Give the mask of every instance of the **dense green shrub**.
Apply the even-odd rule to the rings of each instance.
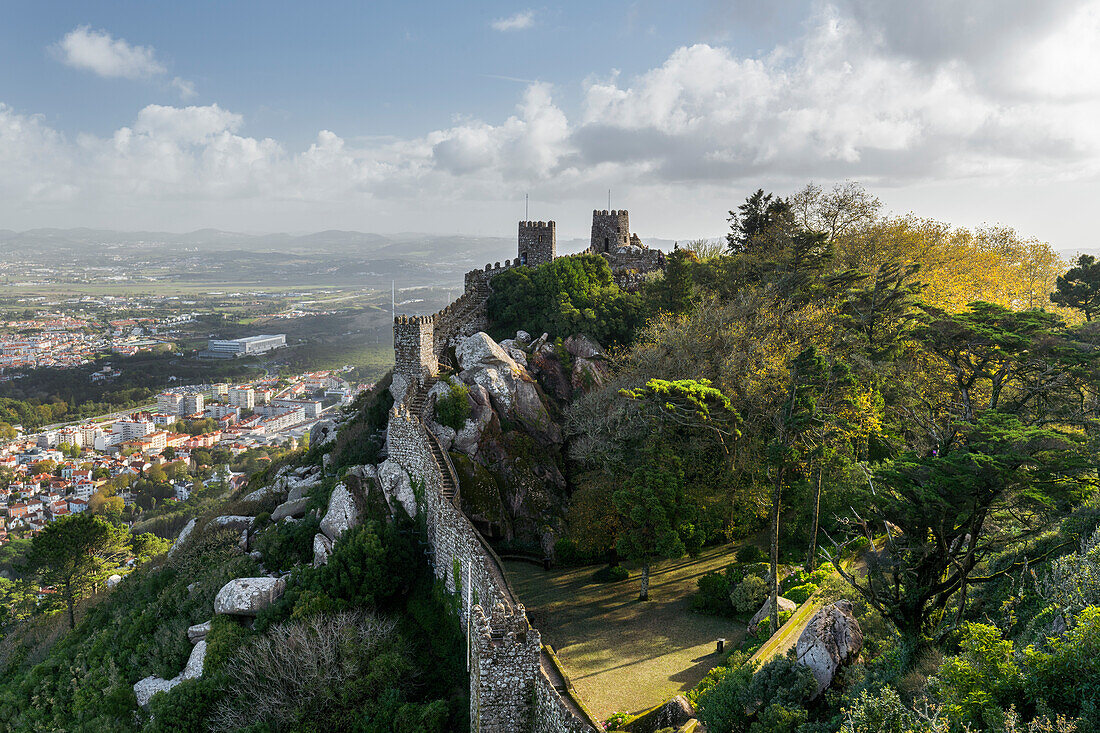
[[[816,681],[809,669],[785,657],[776,657],[755,672],[752,664],[745,663],[714,676],[696,697],[696,706],[700,719],[712,733],[753,733],[768,731],[792,731],[806,720],[805,706],[816,689]]]
[[[379,384],[364,400],[361,406],[355,413],[353,417],[341,426],[332,448],[333,464],[336,468],[347,466],[378,463],[385,440],[385,430],[388,420],[389,411],[393,405],[393,398],[388,389],[383,389]],[[311,454],[314,448],[323,450],[322,446],[311,447]]]
[[[762,549],[755,545],[747,544],[738,549],[736,556],[738,562],[748,564],[761,562],[765,557]]]
[[[588,565],[599,561],[604,556],[586,553],[581,550],[576,542],[570,538],[560,538],[555,543],[554,548],[554,552],[557,564],[568,567]]]
[[[629,573],[626,568],[621,565],[608,565],[601,568],[594,573],[592,577],[595,582],[604,583],[623,581],[629,579]]]
[[[692,599],[692,607],[696,612],[714,615],[731,615],[735,612],[730,600],[730,583],[726,574],[713,571],[704,574],[697,580],[698,590]]]
[[[289,570],[294,566],[311,562],[313,555],[313,540],[320,528],[320,521],[314,514],[307,514],[303,519],[293,522],[285,520],[267,528],[258,535],[255,546],[261,553],[265,567],[270,570]]]
[[[534,268],[524,267],[513,268],[494,277],[488,304],[489,317],[496,334],[510,334],[521,329],[533,334],[546,332],[559,338],[582,332],[604,345],[629,342],[641,320],[641,297],[622,290],[615,284],[607,261],[599,255],[583,255],[558,259]]]
[[[783,597],[797,604],[802,604],[818,591],[818,586],[812,583],[805,583],[805,584],[793,587],[783,593]]]
[[[739,583],[734,586],[730,593],[730,601],[735,613],[741,615],[750,615],[756,612],[768,597],[768,591],[766,581],[757,575],[748,575]]]
[[[471,416],[471,410],[468,387],[458,379],[448,378],[447,383],[449,387],[449,391],[437,399],[435,406],[436,421],[441,425],[449,427],[457,431],[463,430],[466,420]]]

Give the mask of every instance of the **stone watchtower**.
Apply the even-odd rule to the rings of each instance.
[[[434,316],[411,316],[401,315],[394,318],[395,374],[402,375],[421,386],[427,378],[438,376],[438,364],[434,348]]]
[[[630,235],[628,210],[594,210],[591,234],[591,251],[599,253],[611,252],[618,246],[628,245]]]
[[[518,232],[518,265],[524,265],[533,267],[550,262],[556,257],[556,225],[554,221],[520,221]]]

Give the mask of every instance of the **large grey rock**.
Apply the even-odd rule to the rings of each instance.
[[[119,584],[122,580],[122,576],[118,574],[113,574],[107,578],[106,583],[107,588],[109,589],[113,588]]]
[[[196,679],[202,676],[207,643],[203,640],[199,640],[194,646],[184,669],[180,674],[168,681],[155,676],[150,676],[138,681],[133,687],[139,706],[146,710],[152,697],[159,692],[167,692],[185,680]]]
[[[197,679],[202,676],[207,645],[205,639],[196,642],[184,670],[180,676],[181,680]]]
[[[328,538],[334,542],[346,531],[357,524],[359,517],[359,511],[353,496],[344,484],[340,483],[334,489],[329,500],[329,506],[320,524],[320,529]]]
[[[219,591],[215,598],[213,611],[217,614],[226,614],[254,616],[280,597],[285,589],[286,581],[282,578],[257,577],[255,578],[241,578],[229,581]]]
[[[311,447],[324,445],[336,439],[337,431],[337,427],[333,420],[318,420],[309,431],[310,438],[309,443]]]
[[[281,481],[267,485],[248,493],[241,497],[241,501],[250,502],[260,502],[264,500],[269,496],[273,496],[283,490],[277,485],[283,481]]]
[[[207,621],[189,627],[187,633],[189,641],[194,644],[204,640],[211,629],[212,623],[209,619]]]
[[[241,515],[224,515],[212,519],[211,522],[215,527],[223,528],[242,529],[246,531],[251,529],[256,517]]]
[[[584,335],[576,334],[566,338],[563,344],[566,351],[573,356],[577,358],[591,359],[603,355],[602,349],[593,341]]]
[[[187,540],[193,530],[196,523],[196,518],[191,518],[181,531],[176,540],[168,552],[168,556],[171,557]]]
[[[854,613],[852,604],[845,599],[825,606],[814,615],[798,639],[795,650],[797,661],[809,667],[817,681],[818,685],[814,698],[818,696],[831,684],[839,667],[858,658],[863,642],[863,634]]]
[[[296,500],[288,501],[281,504],[271,513],[271,521],[277,522],[286,517],[298,517],[304,515],[310,500],[307,496]]]
[[[755,633],[756,629],[759,624],[770,616],[770,599],[765,601],[763,605],[753,616],[750,620],[748,627],[750,633]],[[797,609],[797,605],[792,601],[779,595],[778,600],[779,611],[784,612],[788,611],[792,612]]]
[[[323,533],[319,533],[314,536],[313,549],[314,553],[313,562],[313,567],[319,567],[327,563],[329,557],[332,551],[332,543]]]
[[[156,676],[150,675],[134,684],[133,688],[138,703],[141,708],[146,709],[152,697],[159,692],[166,692],[172,689],[182,681],[179,676],[170,680],[165,680]]]
[[[505,351],[484,332],[479,332],[462,341],[455,351],[463,371],[459,375],[466,383],[484,386],[503,409],[511,409],[515,401],[516,384],[526,372]]]
[[[571,385],[574,390],[591,391],[602,387],[604,381],[603,373],[592,360],[578,356],[574,361],[571,377]]]
[[[378,479],[381,490],[391,508],[399,503],[410,516],[416,518],[418,510],[416,497],[413,491],[410,477],[403,467],[393,459],[388,459],[378,466]],[[322,522],[322,531],[325,526]]]

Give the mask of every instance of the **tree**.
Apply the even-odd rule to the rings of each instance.
[[[1084,313],[1086,321],[1090,322],[1100,309],[1100,261],[1091,255],[1083,254],[1076,259],[1076,265],[1057,278],[1054,292],[1050,294],[1050,300],[1055,304],[1080,310]]]
[[[162,452],[163,457],[167,460],[171,461],[175,460],[177,453],[175,447],[171,446],[167,446]]]
[[[759,189],[745,200],[736,211],[729,211],[730,231],[727,235],[727,247],[731,253],[745,253],[755,248],[759,239],[777,229],[781,230],[792,226],[790,205],[786,200],[771,193],[765,194],[764,189]]]
[[[928,633],[935,632],[953,599],[958,611],[947,629],[954,628],[961,619],[974,568],[991,554],[1030,536],[1041,523],[1034,521],[1057,506],[1063,506],[1089,479],[1090,464],[1079,439],[1040,427],[1028,426],[1012,415],[986,409],[971,424],[958,426],[959,438],[952,449],[924,455],[907,453],[875,472],[871,495],[864,500],[865,516],[856,516],[854,524],[870,541],[884,527],[887,533],[881,551],[867,554],[867,576],[859,577],[833,562],[846,581],[911,641],[922,643]],[[1012,523],[996,520],[1006,515],[1016,518]]]
[[[684,249],[677,249],[668,255],[664,272],[662,277],[646,283],[645,292],[649,312],[663,311],[674,314],[684,313],[692,307],[695,297],[692,269],[693,264],[698,263],[699,259],[693,251]]]
[[[826,192],[818,185],[810,183],[788,199],[793,220],[801,229],[824,234],[831,241],[868,229],[876,220],[882,203],[857,182],[845,181]]]
[[[624,487],[613,494],[613,501],[623,523],[617,546],[621,555],[640,564],[642,569],[639,601],[648,601],[650,566],[663,558],[673,559],[681,556],[687,552],[682,534],[688,528],[685,522],[690,509],[684,498],[683,474],[678,461],[674,458],[636,470]]]
[[[0,421],[0,440],[12,440],[16,438],[17,434],[12,425],[6,422]]]
[[[56,588],[67,606],[70,630],[75,627],[75,602],[95,584],[98,574],[106,568],[112,567],[129,552],[126,532],[113,526],[101,517],[83,513],[62,518],[46,526],[32,541],[30,561],[44,584]]]

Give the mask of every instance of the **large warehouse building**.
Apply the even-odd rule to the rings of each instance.
[[[259,335],[236,339],[223,340],[213,339],[208,340],[208,352],[213,355],[228,357],[233,357],[260,354],[278,348],[286,346],[286,338],[284,333],[276,335]]]

